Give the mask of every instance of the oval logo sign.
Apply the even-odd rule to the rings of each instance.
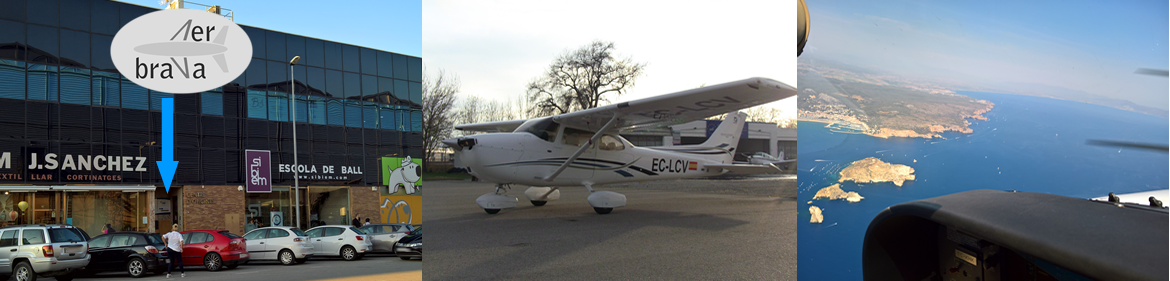
[[[243,73],[251,61],[252,49],[250,40],[243,30],[233,22],[219,15],[195,9],[172,9],[152,12],[134,19],[118,31],[111,44],[111,58],[120,73],[136,84],[152,90],[175,94],[198,93],[220,87],[230,82]]]

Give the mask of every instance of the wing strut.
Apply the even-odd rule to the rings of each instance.
[[[610,121],[608,122],[589,139],[588,143],[582,146],[571,156],[553,173],[542,179],[546,182],[550,182],[554,179],[570,165],[574,161],[598,140],[599,137],[603,135],[605,131],[612,127],[620,118],[620,114],[615,112]]]

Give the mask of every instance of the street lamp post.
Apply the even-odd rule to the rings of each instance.
[[[299,56],[295,56],[290,62],[290,101],[291,113],[290,117],[292,125],[292,135],[294,155],[293,156],[294,164],[293,168],[294,174],[294,186],[293,191],[295,195],[294,203],[296,219],[295,219],[298,230],[301,228],[300,218],[299,189],[299,169],[297,145],[296,127],[295,92],[295,83],[294,66],[298,63],[301,58]]]

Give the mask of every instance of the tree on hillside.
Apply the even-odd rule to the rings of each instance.
[[[453,74],[449,75],[441,69],[436,77],[432,78],[429,74],[425,74],[422,81],[423,101],[423,114],[424,152],[427,157],[444,146],[441,141],[452,136],[453,127],[455,118],[453,109],[460,89],[459,78]]]
[[[530,106],[527,111],[534,116],[545,116],[598,107],[601,101],[607,101],[606,94],[621,95],[634,85],[636,79],[643,74],[646,63],[634,63],[631,58],[619,59],[613,53],[615,47],[613,42],[595,41],[574,51],[564,53],[554,60],[546,73],[530,82],[526,92]]]

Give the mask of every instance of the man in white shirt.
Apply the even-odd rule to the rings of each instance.
[[[181,253],[182,253],[182,247],[183,239],[180,233],[178,232],[179,228],[178,224],[173,224],[172,231],[162,236],[166,247],[167,255],[170,260],[167,271],[167,278],[171,277],[172,268],[177,265],[181,272],[181,277],[185,277],[185,272],[183,268]]]

